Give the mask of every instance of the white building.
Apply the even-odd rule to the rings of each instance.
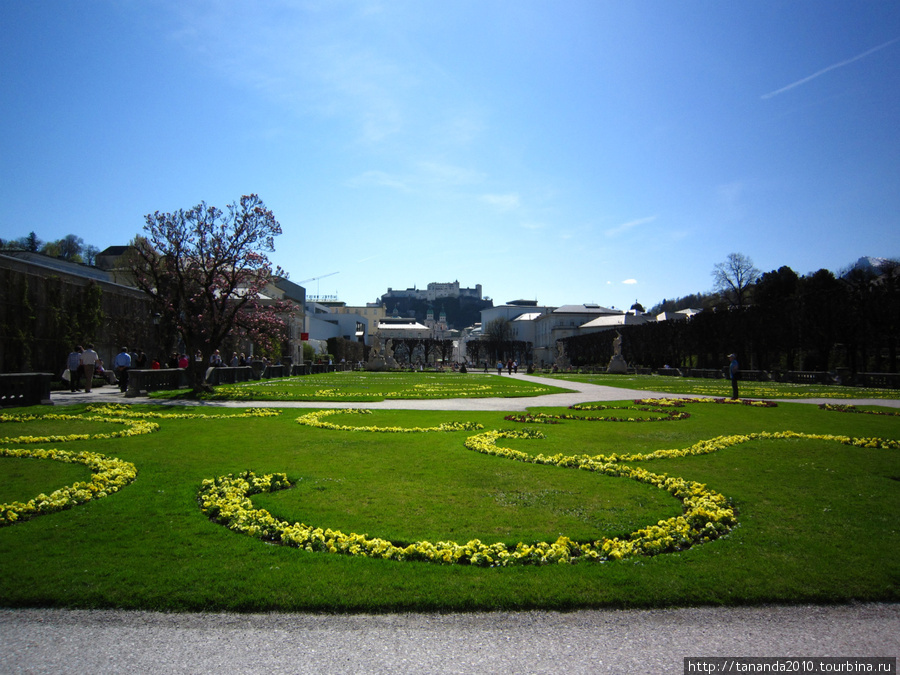
[[[577,335],[608,330],[627,325],[639,325],[655,319],[648,315],[632,310],[627,312],[594,304],[566,305],[559,307],[548,307],[525,301],[519,301],[482,311],[482,333],[491,322],[499,318],[509,321],[514,340],[532,343],[532,360],[538,364],[552,364],[558,355],[557,342],[562,339]]]

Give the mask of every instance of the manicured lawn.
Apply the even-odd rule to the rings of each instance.
[[[751,440],[707,454],[626,462],[631,466],[699,482],[730,499],[738,524],[725,536],[681,551],[604,562],[498,567],[387,560],[298,549],[269,543],[218,524],[202,513],[197,498],[203,480],[241,471],[286,472],[294,487],[253,497],[253,503],[288,521],[388,539],[402,546],[418,541],[553,542],[561,535],[583,542],[627,534],[681,514],[684,506],[668,492],[634,480],[481,454],[466,448],[465,440],[490,429],[539,429],[542,439],[505,438],[501,444],[530,456],[622,454],[686,448],[702,440],[764,431],[900,439],[900,417],[827,411],[812,405],[782,403],[773,408],[693,402],[682,408],[691,418],[661,422],[561,420],[559,424],[526,424],[503,420],[503,413],[376,411],[370,415],[338,415],[326,419],[336,425],[427,428],[450,422],[477,422],[485,429],[402,433],[325,429],[297,424],[310,411],[285,409],[276,417],[235,417],[239,410],[201,409],[209,418],[153,418],[160,430],[126,438],[99,438],[50,444],[5,443],[0,448],[56,447],[72,452],[86,450],[125,460],[137,467],[137,479],[114,494],[61,511],[0,527],[0,606],[117,607],[160,610],[319,611],[382,611],[666,606],[900,600],[900,486],[900,450],[857,446],[820,438]],[[85,478],[87,468],[46,459],[0,458],[0,503],[21,500]],[[107,430],[103,423],[39,420],[0,424],[0,437],[62,435],[68,427],[91,436]],[[663,412],[597,410],[578,412],[582,416],[663,418]],[[172,414],[173,408],[135,406],[134,410]],[[45,414],[46,407],[15,411]],[[545,409],[531,412],[574,413],[568,410]]]
[[[346,372],[341,372],[258,381],[216,387],[215,392],[201,397],[208,400],[293,401],[321,401],[368,402],[389,399],[401,400],[418,399],[509,397],[525,397],[564,392],[572,390],[556,386],[552,382],[536,383],[505,377],[486,375],[480,371],[471,371],[465,374],[450,372]],[[186,395],[184,391],[158,392],[150,395],[157,398],[175,398]]]
[[[569,381],[666,393],[691,394],[715,397],[731,397],[731,381],[724,379],[687,378],[653,375],[568,374],[546,374],[541,376],[561,384]],[[792,399],[815,398],[858,399],[900,399],[900,390],[852,387],[833,385],[814,385],[751,381],[744,380],[739,383],[740,396],[750,398],[788,398]]]

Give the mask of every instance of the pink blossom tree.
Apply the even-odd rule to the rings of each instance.
[[[226,211],[202,203],[190,209],[167,213],[156,212],[145,217],[144,235],[134,238],[131,269],[136,285],[150,297],[162,331],[171,335],[180,335],[189,358],[189,383],[196,392],[205,388],[204,377],[207,359],[231,335],[248,337],[265,349],[274,347],[285,331],[284,315],[290,312],[290,303],[264,300],[259,294],[274,277],[285,276],[280,268],[274,270],[265,252],[274,251],[274,237],[281,234],[281,226],[257,195],[251,194],[228,206]],[[204,360],[198,364],[192,357],[198,350],[203,354]]]

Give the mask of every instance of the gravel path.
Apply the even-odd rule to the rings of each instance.
[[[505,411],[512,412],[521,412],[533,407],[567,407],[577,403],[627,400],[641,398],[678,398],[686,395],[629,389],[570,381],[563,381],[521,374],[497,375],[472,374],[479,377],[498,377],[520,379],[542,385],[550,385],[571,389],[571,393],[550,394],[533,397],[509,398],[473,398],[451,399],[389,400],[359,403],[304,401],[253,402],[249,401],[163,401],[146,397],[127,398],[114,387],[95,388],[91,393],[53,392],[51,399],[55,405],[69,405],[81,403],[147,403],[220,407],[336,408],[361,407],[374,409]],[[817,404],[826,402],[859,405],[877,405],[893,407],[900,407],[900,399],[811,399],[778,399],[786,401]]]
[[[0,673],[310,673],[683,673],[685,656],[778,656],[785,657],[868,656],[900,656],[900,604],[854,604],[841,606],[698,608],[655,610],[597,610],[560,613],[534,611],[513,613],[350,615],[268,614],[167,614],[147,612],[14,609],[0,609]],[[371,409],[466,410],[523,411],[530,407],[566,406],[582,402],[680,396],[571,382],[563,383],[576,392],[523,398],[388,401],[359,404]],[[53,393],[53,403],[60,405],[90,402],[159,403],[145,398],[126,399],[114,389],[105,387],[88,394]],[[340,403],[304,402],[204,402],[191,405],[230,407],[260,406],[310,408],[347,407]],[[839,400],[839,402],[900,407],[900,400]],[[810,404],[836,400],[798,399]],[[513,375],[518,378],[546,382],[526,375]]]
[[[164,614],[120,611],[0,610],[0,672],[5,673],[383,673],[682,673],[684,657],[739,656],[823,657],[828,656],[897,656],[900,651],[900,604],[860,604],[831,607],[819,606],[608,611],[376,615],[306,615]]]

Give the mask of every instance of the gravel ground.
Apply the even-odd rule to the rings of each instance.
[[[363,407],[370,409],[449,410],[469,410],[523,412],[532,407],[566,407],[577,403],[628,400],[640,398],[678,398],[686,395],[627,389],[569,381],[563,381],[520,374],[498,376],[475,373],[478,377],[510,377],[540,384],[548,384],[574,390],[570,393],[552,394],[533,397],[509,398],[469,398],[457,399],[389,400],[361,403],[302,401],[257,402],[245,401],[178,401],[170,402],[143,397],[127,398],[114,387],[102,387],[93,389],[91,393],[61,391],[52,393],[51,398],[54,405],[69,405],[81,403],[147,403],[220,407],[334,408]],[[900,407],[900,399],[791,399],[790,401],[810,404],[831,403]]]
[[[872,656],[895,657],[900,653],[900,604],[858,604],[827,607],[819,606],[596,611],[457,614],[347,615],[306,615],[166,614],[114,611],[0,610],[0,673],[220,673],[656,673],[683,673],[685,657],[734,656],[826,657]]]
[[[776,656],[785,657],[900,656],[900,604],[856,604],[842,606],[812,606],[579,611],[568,613],[537,612],[456,614],[347,615],[273,614],[163,614],[150,612],[0,609],[0,673],[222,673],[537,673],[683,673],[685,656]],[[358,404],[370,408],[521,411],[533,407],[675,395],[566,382],[576,393],[524,398],[393,401]],[[159,402],[144,398],[125,399],[116,389],[103,387],[90,393],[55,392],[52,401],[58,405],[91,402],[143,403]],[[207,402],[193,405],[232,407],[255,406],[313,408],[344,407],[348,404],[313,402]],[[869,400],[799,399],[803,403],[833,402],[900,407],[900,400]]]

